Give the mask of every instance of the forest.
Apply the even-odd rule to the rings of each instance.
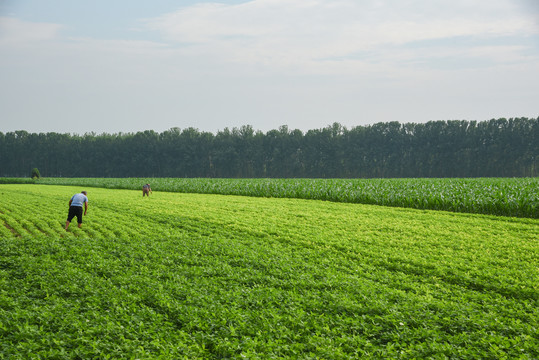
[[[430,121],[426,123],[410,123],[388,122],[347,128],[336,122],[324,128],[303,131],[282,126],[264,133],[248,125],[232,129],[226,128],[214,134],[193,128],[172,128],[161,133],[149,130],[132,133],[100,134],[32,133],[22,130],[0,134],[0,177],[29,177],[33,168],[38,168],[42,177],[191,177],[220,178],[413,178],[476,177],[538,177],[536,160],[539,153],[539,118],[503,118],[484,121],[452,120]]]

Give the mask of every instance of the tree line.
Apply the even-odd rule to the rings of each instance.
[[[538,177],[536,160],[539,152],[539,118],[502,118],[483,121],[453,120],[412,123],[387,122],[347,129],[338,122],[324,128],[306,131],[292,130],[285,126],[263,133],[248,125],[231,129],[227,128],[214,134],[193,128],[173,128],[160,133],[150,130],[133,133],[102,134],[30,133],[23,130],[5,133],[0,132],[0,177],[28,177],[32,168],[38,168],[43,177],[203,177],[234,178],[389,178],[424,177]]]

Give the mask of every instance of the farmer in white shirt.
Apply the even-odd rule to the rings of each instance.
[[[81,191],[83,192],[73,195],[69,202],[69,210],[67,219],[65,227],[65,230],[67,230],[71,221],[75,216],[77,217],[78,227],[81,228],[82,222],[83,211],[82,210],[84,204],[84,215],[86,215],[88,207],[88,200],[86,191]]]

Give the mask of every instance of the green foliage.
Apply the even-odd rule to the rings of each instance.
[[[35,179],[31,178],[14,178],[0,177],[0,184],[31,184],[35,183]]]
[[[32,166],[38,166],[47,177],[176,177],[247,178],[363,178],[534,177],[539,175],[536,160],[539,155],[539,118],[500,118],[481,122],[461,120],[408,123],[390,122],[347,128],[337,123],[318,129],[309,130],[305,133],[297,129],[293,130],[285,126],[263,133],[248,126],[223,130],[215,134],[192,128],[183,129],[173,128],[161,133],[150,130],[135,133],[101,134],[88,133],[83,135],[50,133],[9,132],[0,137],[0,176],[20,176],[27,173],[30,158]]]
[[[38,168],[33,168],[31,172],[31,178],[34,179],[39,179],[41,177]]]
[[[155,192],[151,198],[142,198],[139,190],[89,189],[90,208],[81,229],[63,230],[69,197],[81,187],[29,185],[0,185],[0,357],[12,359],[55,358],[69,359],[106,358],[170,359],[277,358],[388,359],[456,358],[461,359],[533,359],[539,357],[539,266],[539,220],[485,216],[319,201]]]
[[[144,183],[151,183],[154,191],[254,196],[259,197],[293,198],[369,204],[387,206],[506,216],[539,218],[539,178],[494,178],[454,179],[257,179],[147,178],[48,178],[38,182],[42,184],[73,185],[139,190]]]

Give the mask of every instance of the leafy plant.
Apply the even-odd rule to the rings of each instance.
[[[94,188],[88,192],[90,207],[81,229],[64,230],[67,199],[81,187],[30,185],[1,185],[0,223],[0,294],[0,356],[7,358],[147,358],[219,359],[224,358],[402,358],[539,358],[539,315],[538,220],[440,212],[321,201],[154,192],[153,197],[142,199],[139,191]]]
[[[39,179],[41,177],[38,168],[33,168],[31,172],[31,178],[35,180],[35,179]]]
[[[233,195],[264,197],[311,199],[338,202],[372,204],[386,206],[505,216],[539,218],[539,178],[496,178],[456,179],[228,179],[126,178],[113,179],[109,178],[48,178],[38,182],[44,184],[94,186],[94,187],[141,190],[141,184],[150,183],[155,191]]]

